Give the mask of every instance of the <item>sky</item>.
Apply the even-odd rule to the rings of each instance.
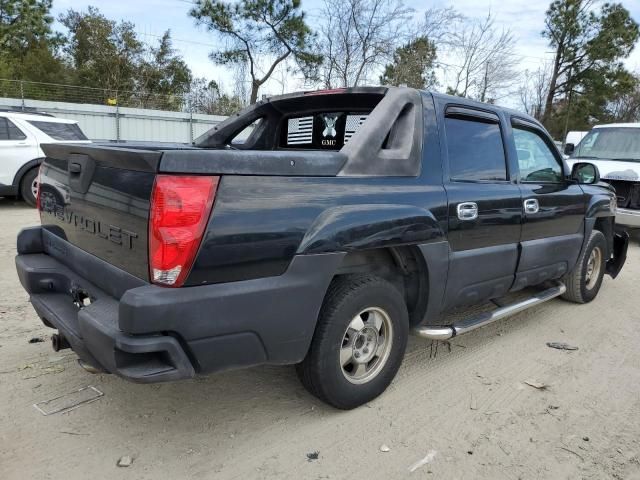
[[[53,0],[53,13],[56,18],[70,8],[83,11],[90,5],[96,6],[108,18],[116,20],[126,20],[134,23],[141,39],[150,42],[156,42],[166,29],[171,29],[174,46],[183,57],[195,76],[221,81],[224,87],[230,88],[233,80],[227,69],[213,64],[207,56],[216,46],[216,37],[201,27],[197,27],[188,13],[192,1],[185,0]],[[485,18],[490,11],[498,27],[511,29],[517,41],[515,50],[521,57],[521,69],[534,70],[552,55],[546,41],[540,34],[543,28],[545,13],[551,0],[405,0],[405,4],[415,10],[416,19],[421,18],[426,9],[432,7],[453,7],[468,17]],[[306,11],[312,25],[315,18],[319,20],[322,0],[302,0],[302,8]],[[301,88],[294,79],[289,79],[284,86],[276,81],[265,86],[268,93],[275,94],[283,93],[282,89],[288,90]],[[635,20],[640,22],[640,0],[622,0],[622,4],[628,9]],[[640,72],[640,45],[632,53],[625,65],[633,71]],[[64,29],[58,22],[56,29]]]

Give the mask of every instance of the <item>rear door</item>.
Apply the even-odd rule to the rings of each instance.
[[[4,117],[0,117],[0,184],[7,185],[12,185],[15,177],[21,167],[28,162],[38,157],[38,153],[37,144],[33,138],[28,138],[27,134],[10,120]]]
[[[445,310],[460,305],[477,303],[488,298],[496,298],[506,293],[512,285],[517,264],[522,212],[520,188],[511,177],[506,159],[503,130],[498,113],[448,105],[441,120],[446,162],[445,187],[448,198],[448,218],[450,253],[450,265],[445,297]]]
[[[518,266],[513,290],[540,283],[545,280],[562,276],[574,265],[582,245],[584,234],[585,196],[580,186],[568,180],[562,160],[550,137],[539,126],[514,117],[511,123],[513,135],[511,145],[519,170],[519,184],[523,201],[523,221],[521,241],[521,256]]]

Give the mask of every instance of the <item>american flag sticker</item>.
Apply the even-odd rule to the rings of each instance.
[[[366,119],[368,115],[348,115],[346,119],[345,131],[344,136],[344,143],[346,144],[350,139],[359,129]]]
[[[308,117],[293,118],[288,120],[287,141],[287,145],[308,144],[312,144],[313,126],[313,115]]]

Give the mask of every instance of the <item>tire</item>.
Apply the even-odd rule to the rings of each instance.
[[[587,303],[593,300],[597,295],[600,289],[605,271],[607,246],[606,240],[603,234],[599,231],[593,230],[590,236],[586,247],[579,258],[573,271],[563,277],[567,290],[561,297],[565,299],[577,303]]]
[[[38,168],[33,168],[27,171],[23,176],[20,183],[20,195],[25,202],[32,207],[36,207],[37,200],[34,190],[33,192],[34,185],[37,186],[38,174]]]
[[[339,409],[353,409],[379,396],[388,386],[396,375],[405,353],[409,330],[408,312],[403,296],[391,283],[379,277],[371,275],[347,275],[335,279],[330,286],[324,300],[312,342],[306,357],[296,368],[300,380],[310,393],[327,403]]]

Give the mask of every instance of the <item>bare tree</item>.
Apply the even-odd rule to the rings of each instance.
[[[233,84],[233,95],[241,100],[242,105],[245,106],[249,104],[250,100],[251,83],[251,78],[249,78],[248,67],[247,62],[240,62],[233,66],[232,72]]]
[[[424,14],[423,19],[417,26],[417,36],[421,36],[425,37],[437,45],[448,46],[452,43],[452,26],[457,25],[464,20],[464,16],[452,7],[442,8],[433,7],[426,10]]]
[[[533,71],[525,70],[523,76],[523,83],[518,90],[518,93],[522,107],[528,114],[541,121],[544,111],[545,103],[550,85],[551,73],[551,65],[547,63]]]
[[[518,63],[518,58],[514,55],[515,39],[512,33],[509,29],[498,30],[490,13],[484,20],[472,20],[460,22],[460,26],[457,31],[453,33],[450,42],[450,54],[455,64],[448,65],[454,71],[453,84],[448,90],[451,94],[474,98],[484,102],[495,100],[506,89],[512,86],[516,80],[515,68]]]
[[[325,88],[357,86],[370,81],[381,67],[391,58],[397,46],[407,39],[406,27],[412,10],[404,6],[402,0],[325,0],[322,15],[326,20],[320,30],[320,46],[324,61],[320,74],[321,80]]]
[[[217,49],[210,54],[210,58],[217,64],[231,66],[240,64],[247,65],[251,81],[250,103],[254,103],[257,99],[259,90],[271,77],[277,67],[288,58],[294,58],[297,69],[307,76],[315,76],[315,70],[323,58],[313,52],[315,37],[307,22],[299,0],[243,0],[233,3],[228,3],[223,0],[197,0],[189,13],[196,21],[227,42],[226,48]],[[261,64],[267,66],[266,71],[262,73]]]

